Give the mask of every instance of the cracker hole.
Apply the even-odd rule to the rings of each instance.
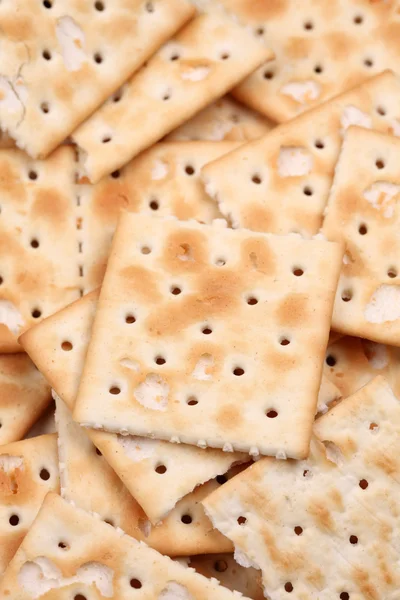
[[[69,341],[63,341],[61,345],[62,350],[67,351],[71,351],[73,348],[73,344]]]
[[[304,270],[300,267],[295,266],[294,268],[293,266],[292,273],[297,277],[299,277],[303,275],[304,274]]]
[[[44,0],[43,2],[43,6],[47,9],[51,9],[52,8],[52,4],[51,0]]]
[[[262,27],[259,27],[255,29],[255,33],[257,36],[261,36],[264,35],[265,31],[266,30]]]
[[[392,267],[388,269],[387,273],[388,277],[392,278],[396,278],[398,274],[397,269],[396,269],[393,267]]]
[[[324,70],[323,66],[319,64],[316,64],[314,68],[314,72],[317,74],[321,74]]]
[[[102,143],[104,144],[108,143],[112,140],[111,136],[107,135],[102,138]]]
[[[166,92],[163,96],[162,99],[163,101],[167,101],[171,98],[171,94],[170,92]]]
[[[386,112],[385,108],[381,107],[383,106],[378,106],[376,109],[376,111],[379,115],[384,116],[386,116]]]
[[[271,419],[276,418],[278,416],[278,412],[274,409],[270,409],[266,412],[266,416]]]
[[[18,515],[14,514],[10,516],[9,520],[9,524],[14,527],[18,525],[20,521],[20,519]]]
[[[34,181],[37,180],[38,176],[37,172],[33,170],[30,170],[28,174],[30,180]]]
[[[159,474],[165,474],[167,472],[167,468],[164,464],[160,464],[155,468],[155,472]]]
[[[102,456],[102,452],[97,448],[95,448],[96,454],[101,457]]]
[[[350,595],[346,592],[342,592],[340,595],[340,600],[348,600],[350,599]]]
[[[3,426],[1,420],[0,422],[0,430],[2,427]]]
[[[311,20],[304,22],[303,27],[305,30],[310,31],[314,29],[314,24]]]
[[[369,424],[369,430],[374,431],[378,429],[379,429],[379,425],[377,423],[373,422]]]
[[[310,471],[306,469],[306,470],[303,471],[303,477],[307,477],[310,472]]]
[[[123,95],[121,89],[114,94],[113,98],[112,98],[114,103],[117,103],[121,101]]]
[[[227,52],[223,52],[220,56],[221,60],[228,60],[230,58],[230,54]]]
[[[254,305],[258,304],[258,300],[257,298],[252,296],[247,299],[247,304],[250,305]]]
[[[142,584],[141,581],[136,578],[132,578],[130,581],[130,586],[135,589],[140,589],[142,588]]]
[[[58,544],[58,548],[63,549],[61,550],[66,550],[66,551],[70,549],[69,543],[68,545],[65,541],[60,541]]]
[[[260,175],[256,174],[252,176],[252,182],[255,184],[260,185],[262,183],[262,179]]]
[[[326,358],[326,364],[331,367],[334,367],[337,363],[337,359],[332,355],[328,355]]]
[[[185,173],[190,176],[194,175],[195,173],[195,168],[191,165],[187,165],[185,168]]]
[[[181,56],[177,53],[175,53],[170,56],[170,61],[175,61],[179,59],[180,57]]]
[[[31,315],[32,317],[36,319],[39,318],[42,314],[40,310],[36,308],[32,310]]]
[[[3,279],[3,278],[4,277],[0,276],[0,285],[2,285],[4,280]]]
[[[286,582],[284,588],[287,593],[291,593],[293,590],[294,589],[292,583],[290,582]]]
[[[383,159],[377,159],[375,163],[375,166],[380,170],[384,168],[385,167],[385,163]]]
[[[303,528],[300,526],[296,526],[294,529],[295,534],[298,536],[300,536],[303,532]]]
[[[220,485],[221,485],[225,484],[228,480],[226,476],[227,475],[218,475],[216,478],[217,483]]]
[[[121,174],[120,171],[121,170],[117,170],[111,173],[111,177],[115,179],[119,178]]]
[[[191,516],[189,514],[185,514],[181,516],[181,522],[185,524],[191,524],[193,520]]]
[[[147,246],[143,246],[141,249],[141,253],[147,255],[151,253],[151,248]]]
[[[305,186],[303,189],[303,194],[307,196],[312,196],[313,194],[313,189],[309,186]]]
[[[323,141],[318,139],[319,140],[316,140],[314,144],[317,149],[324,149],[325,147],[325,145]]]
[[[368,68],[372,68],[374,64],[372,59],[371,58],[368,58],[364,59],[364,65]]]
[[[32,248],[37,249],[40,245],[39,241],[35,238],[31,240],[30,244]]]
[[[105,10],[105,6],[103,2],[99,1],[96,1],[94,6],[97,11],[101,12]]]
[[[48,481],[50,478],[50,474],[48,470],[44,468],[42,468],[40,472],[40,478],[44,481]]]
[[[175,295],[180,295],[182,291],[180,287],[176,286],[172,286],[170,290],[171,294],[177,296]]]
[[[82,594],[78,594],[74,596],[74,600],[87,600],[86,596],[85,596]]]
[[[95,53],[93,58],[96,63],[97,64],[101,64],[103,61],[103,57],[99,52]]]
[[[343,302],[347,302],[351,301],[353,294],[351,290],[349,289],[347,289],[343,291],[341,297]]]
[[[246,524],[247,520],[247,518],[243,516],[239,516],[237,520],[237,523],[240,525],[242,525]]]
[[[354,545],[358,544],[358,537],[354,535],[351,535],[349,538],[349,540],[350,544]]]
[[[109,393],[113,395],[119,395],[121,393],[121,389],[117,386],[113,386],[109,388]]]
[[[132,314],[127,314],[125,317],[125,322],[128,324],[132,324],[136,322],[136,319],[134,315]]]
[[[46,102],[42,102],[40,106],[41,110],[44,114],[48,114],[50,112],[50,108],[48,103]]]
[[[159,205],[158,201],[154,200],[151,200],[149,204],[149,206],[151,209],[151,210],[155,211],[159,209]]]
[[[157,356],[155,359],[155,363],[160,366],[165,364],[166,362],[165,358],[162,356]]]
[[[210,335],[212,333],[212,329],[208,326],[207,326],[202,329],[202,333],[205,335]]]
[[[275,74],[274,73],[272,70],[268,70],[263,73],[264,80],[265,79],[269,80],[273,79]]]
[[[355,17],[354,15],[353,22],[354,24],[359,25],[363,23],[363,19],[364,20],[362,15],[356,15]]]
[[[368,488],[369,483],[368,482],[366,479],[363,479],[359,481],[359,487],[364,490]]]
[[[198,399],[194,396],[190,396],[187,400],[187,404],[190,406],[194,406],[198,404]]]
[[[366,235],[368,231],[368,229],[367,225],[363,223],[359,225],[358,231],[360,235]]]
[[[289,345],[291,342],[288,338],[284,337],[280,339],[280,345],[285,346]]]
[[[245,372],[243,368],[239,367],[235,367],[237,368],[234,368],[233,373],[236,376],[240,376],[244,375]]]
[[[219,267],[227,265],[226,264],[226,260],[221,258],[217,258],[215,262],[216,266],[220,266]]]
[[[214,563],[214,570],[217,572],[224,572],[227,570],[228,566],[227,562],[221,558]]]
[[[146,11],[149,13],[153,13],[155,9],[154,10],[154,6],[152,2],[147,2],[145,6]]]

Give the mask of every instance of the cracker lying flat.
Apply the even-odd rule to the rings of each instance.
[[[148,2],[137,0],[127,3],[122,0],[90,2],[83,2],[47,0],[35,2],[31,0],[18,0],[12,3],[2,2],[0,8],[0,20],[2,24],[0,43],[3,50],[0,57],[0,126],[16,140],[17,144],[35,158],[47,156],[87,117],[124,83],[129,76],[136,70],[193,15],[194,9],[187,0],[155,0]]]
[[[207,451],[192,447],[130,436],[124,436],[97,431],[87,430],[88,435],[95,446],[100,449],[108,462],[117,473],[130,492],[143,508],[151,521],[156,523],[172,510],[178,500],[189,493],[198,485],[226,472],[234,462],[243,461],[245,457],[237,453],[231,454],[209,449]],[[45,320],[39,325],[31,329],[22,336],[23,345],[53,388],[72,410],[75,403],[97,303],[97,293],[92,293]],[[221,551],[217,544],[217,549],[203,551]]]
[[[116,170],[211,103],[220,97],[263,62],[271,58],[272,53],[255,39],[243,28],[227,19],[216,16],[200,15],[185,27],[176,37],[161,48],[141,71],[124,86],[119,102],[109,101],[80,127],[72,136],[83,154],[85,171],[91,181],[96,182],[103,176]]]
[[[323,358],[328,337],[332,297],[336,288],[342,253],[340,246],[317,240],[309,241],[296,236],[269,236],[223,228],[221,222],[209,225],[125,213],[121,216],[101,293],[74,416],[78,422],[90,427],[224,449],[296,457],[306,456],[316,407]],[[269,323],[267,328],[260,330],[260,322]]]
[[[400,344],[400,307],[399,262],[400,244],[397,234],[400,222],[399,204],[400,196],[400,175],[398,167],[400,156],[400,139],[354,126],[347,132],[335,171],[335,176],[327,207],[323,228],[326,238],[343,242],[346,248],[339,285],[336,294],[335,307],[332,319],[332,327],[344,334],[367,338],[374,341],[396,345]],[[358,156],[355,165],[353,156]]]
[[[264,600],[261,582],[261,576],[260,572],[253,568],[245,568],[241,566],[236,562],[231,554],[218,554],[214,555],[195,556],[191,557],[189,564],[193,568],[198,572],[206,577],[218,579],[222,585],[232,590],[236,590],[255,600]]]
[[[0,355],[0,445],[21,440],[42,413],[51,400],[50,388],[48,384],[27,355],[22,353],[13,355]]]
[[[231,142],[220,143],[210,142],[159,143],[95,185],[83,185],[78,187],[79,203],[78,211],[80,226],[78,230],[82,288],[85,293],[101,285],[107,261],[112,237],[121,208],[126,208],[133,212],[142,212],[164,216],[173,215],[182,220],[194,219],[208,223],[220,215],[216,205],[206,194],[200,180],[200,171],[205,164],[236,148],[239,144]]]
[[[46,494],[50,491],[58,491],[59,487],[57,456],[57,442],[56,435],[52,434],[0,446],[0,576],[14,555],[36,516]]]
[[[276,60],[261,67],[236,88],[233,93],[240,100],[278,122],[286,121],[387,68],[397,69],[398,43],[400,36],[400,27],[397,2],[378,2],[366,0],[331,0],[328,4],[305,0],[300,2],[260,0],[257,4],[252,0],[217,0],[220,4],[247,26],[257,39],[265,41],[275,54]]]
[[[273,128],[274,124],[264,117],[237,102],[229,96],[225,96],[203,110],[191,119],[176,129],[166,137],[166,141],[177,141],[200,140],[219,141],[223,140],[238,141],[248,141],[259,138]]]
[[[230,154],[205,167],[203,173],[207,192],[218,202],[221,212],[232,220],[233,226],[281,234],[296,231],[307,237],[318,232],[322,223],[323,214],[334,174],[334,168],[339,155],[343,132],[352,124],[400,135],[400,79],[390,72],[386,72],[335,99],[312,110],[292,121],[274,129],[261,139],[247,144]]]
[[[170,599],[189,600],[208,598],[215,600],[230,600],[241,596],[219,585],[216,580],[209,580],[194,571],[177,563],[118,531],[80,509],[74,507],[55,494],[49,494],[38,517],[6,572],[0,585],[0,596],[12,596],[13,600],[30,600],[45,594],[48,599],[66,600],[86,598],[112,598],[120,600],[129,600],[133,597],[145,600],[166,600]]]
[[[72,148],[64,147],[59,149],[44,161],[33,161],[20,151],[14,149],[0,150],[0,324],[0,352],[18,352],[22,349],[17,342],[17,335],[42,317],[52,313],[79,297],[78,278],[74,181],[76,167]]]
[[[263,459],[233,479],[203,502],[215,525],[235,542],[237,559],[244,564],[258,565],[262,569],[265,592],[273,599],[287,598],[287,593],[293,592],[297,598],[322,598],[361,599],[395,598],[400,582],[398,563],[398,542],[399,486],[397,479],[389,474],[390,465],[398,467],[400,420],[400,405],[382,378],[371,383],[316,421],[315,430],[327,447],[314,440],[308,460],[279,462],[271,459]]]

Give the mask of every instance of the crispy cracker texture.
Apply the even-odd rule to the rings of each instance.
[[[100,297],[74,417],[86,426],[126,433],[219,448],[300,458],[307,455],[328,334],[332,302],[342,255],[341,246],[318,240],[304,240],[297,236],[281,237],[227,229],[217,222],[210,226],[125,213],[120,220]],[[260,331],[260,322],[269,324]]]

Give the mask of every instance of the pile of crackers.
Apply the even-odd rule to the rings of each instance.
[[[239,600],[400,600],[400,0],[0,0],[0,600]]]

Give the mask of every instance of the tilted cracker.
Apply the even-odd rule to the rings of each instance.
[[[147,64],[123,87],[119,103],[109,101],[76,130],[73,137],[83,155],[85,172],[92,182],[97,182],[102,177],[114,171],[223,95],[244,77],[272,56],[271,52],[251,36],[245,29],[228,19],[216,16],[199,15],[155,54]]]
[[[59,491],[59,482],[57,456],[57,435],[50,434],[34,438],[0,446],[0,576],[14,555],[36,516],[48,491]]]
[[[369,363],[364,350],[362,339],[346,336],[340,339],[336,342],[328,346],[325,359],[324,370],[325,377],[332,381],[336,387],[340,390],[341,395],[344,399],[353,394],[371,380],[377,374]]]
[[[122,0],[90,2],[75,2],[71,0],[45,0],[38,2],[18,0],[12,3],[3,2],[0,7],[0,20],[2,24],[0,43],[3,50],[0,59],[0,125],[32,158],[45,157],[53,150],[86,118],[112,94],[167,40],[194,14],[194,8],[185,0],[134,0],[127,3]]]
[[[125,213],[121,216],[102,288],[74,416],[83,426],[180,442],[233,450],[296,457],[307,455],[328,334],[332,302],[342,255],[340,246],[317,240],[304,240],[297,236],[269,236],[223,228],[220,222],[209,225]],[[268,327],[260,330],[260,322],[268,323]],[[294,397],[294,377],[297,383]]]
[[[395,597],[394,592],[399,587],[398,548],[399,485],[395,478],[388,476],[388,464],[385,459],[399,451],[399,437],[394,435],[400,415],[400,405],[381,378],[370,383],[355,395],[341,403],[316,421],[314,430],[325,443],[326,448],[316,440],[312,442],[310,456],[306,461],[288,461],[284,463],[268,459],[261,460],[208,497],[203,503],[214,524],[235,543],[237,558],[245,564],[256,564],[262,569],[265,592],[274,599],[283,598],[292,591],[299,597],[310,598],[327,597],[373,598]],[[372,418],[376,424],[382,423],[382,437],[378,441],[379,429],[370,427]],[[389,454],[385,441],[387,429],[393,446]],[[383,442],[382,455],[378,449]]]
[[[0,445],[6,444],[21,440],[43,412],[52,399],[49,385],[26,354],[18,354],[0,355]]]
[[[215,555],[193,556],[190,560],[189,565],[205,577],[218,579],[222,585],[232,590],[236,590],[255,600],[264,600],[264,596],[261,583],[261,577],[260,572],[253,568],[245,568],[241,566],[236,562],[231,554],[219,554]]]
[[[76,233],[75,198],[74,187],[76,167],[73,148],[61,147],[45,161],[33,161],[21,151],[14,149],[0,149],[0,156],[0,306],[0,352],[18,352],[22,349],[17,342],[18,334],[45,316],[58,310],[79,297]]]
[[[400,27],[397,2],[371,2],[367,0],[333,0],[328,3],[305,0],[299,4],[285,0],[274,1],[262,0],[256,3],[251,0],[217,0],[220,4],[237,19],[244,23],[257,39],[262,40],[274,51],[276,59],[272,63],[265,64],[238,85],[233,92],[236,98],[278,122],[286,121],[376,74],[387,68],[397,70],[397,60],[399,49]]]
[[[331,326],[343,334],[361,337],[388,344],[399,345],[400,323],[400,294],[398,257],[400,252],[400,244],[397,233],[400,221],[399,203],[400,195],[400,176],[398,168],[400,157],[400,139],[354,126],[347,132],[336,168],[322,231],[327,238],[344,243],[346,247]]]
[[[117,473],[130,492],[143,508],[151,522],[157,523],[174,507],[179,499],[188,494],[198,485],[226,472],[234,462],[243,461],[245,457],[238,453],[223,453],[213,449],[203,450],[191,446],[172,444],[162,441],[90,430],[86,430],[91,441],[103,454],[107,461]],[[74,406],[91,333],[92,326],[97,304],[97,291],[85,297],[47,319],[24,334],[21,340],[25,348],[58,395],[63,399],[71,410]]]
[[[78,231],[82,289],[86,293],[101,285],[109,253],[112,238],[121,207],[133,212],[142,212],[164,216],[173,215],[182,220],[194,219],[208,223],[220,215],[216,205],[207,195],[200,180],[200,171],[205,164],[236,148],[239,144],[231,142],[181,142],[177,143],[161,143],[144,152],[121,169],[102,179],[97,185],[83,185],[78,187],[79,204],[78,211],[80,227]]]
[[[215,600],[229,600],[243,597],[219,585],[216,580],[209,580],[198,574],[192,568],[185,567],[104,523],[82,510],[74,507],[55,494],[49,494],[33,526],[7,570],[0,585],[0,597],[12,596],[14,600],[29,600],[44,594],[46,599],[69,600],[80,597],[99,599],[106,597],[121,600],[129,600],[133,597],[145,600],[166,600],[174,597],[183,600],[190,600],[208,598]]]
[[[322,414],[326,412],[332,403],[336,402],[343,396],[340,390],[327,376],[323,374],[321,379],[321,383],[318,395],[317,412],[318,413]]]
[[[191,119],[176,129],[166,137],[166,141],[182,141],[197,140],[220,141],[224,140],[235,141],[249,141],[260,137],[268,132],[274,125],[271,121],[234,100],[231,96],[227,95],[209,106],[196,115]]]
[[[298,232],[307,237],[316,234],[321,227],[324,209],[327,201],[344,132],[351,124],[358,124],[365,127],[400,135],[400,79],[390,72],[386,72],[287,123],[275,128],[259,140],[250,142],[228,155],[204,167],[203,174],[207,192],[216,200],[223,215],[229,217],[236,228],[243,227],[258,231],[265,231],[282,234]]]

